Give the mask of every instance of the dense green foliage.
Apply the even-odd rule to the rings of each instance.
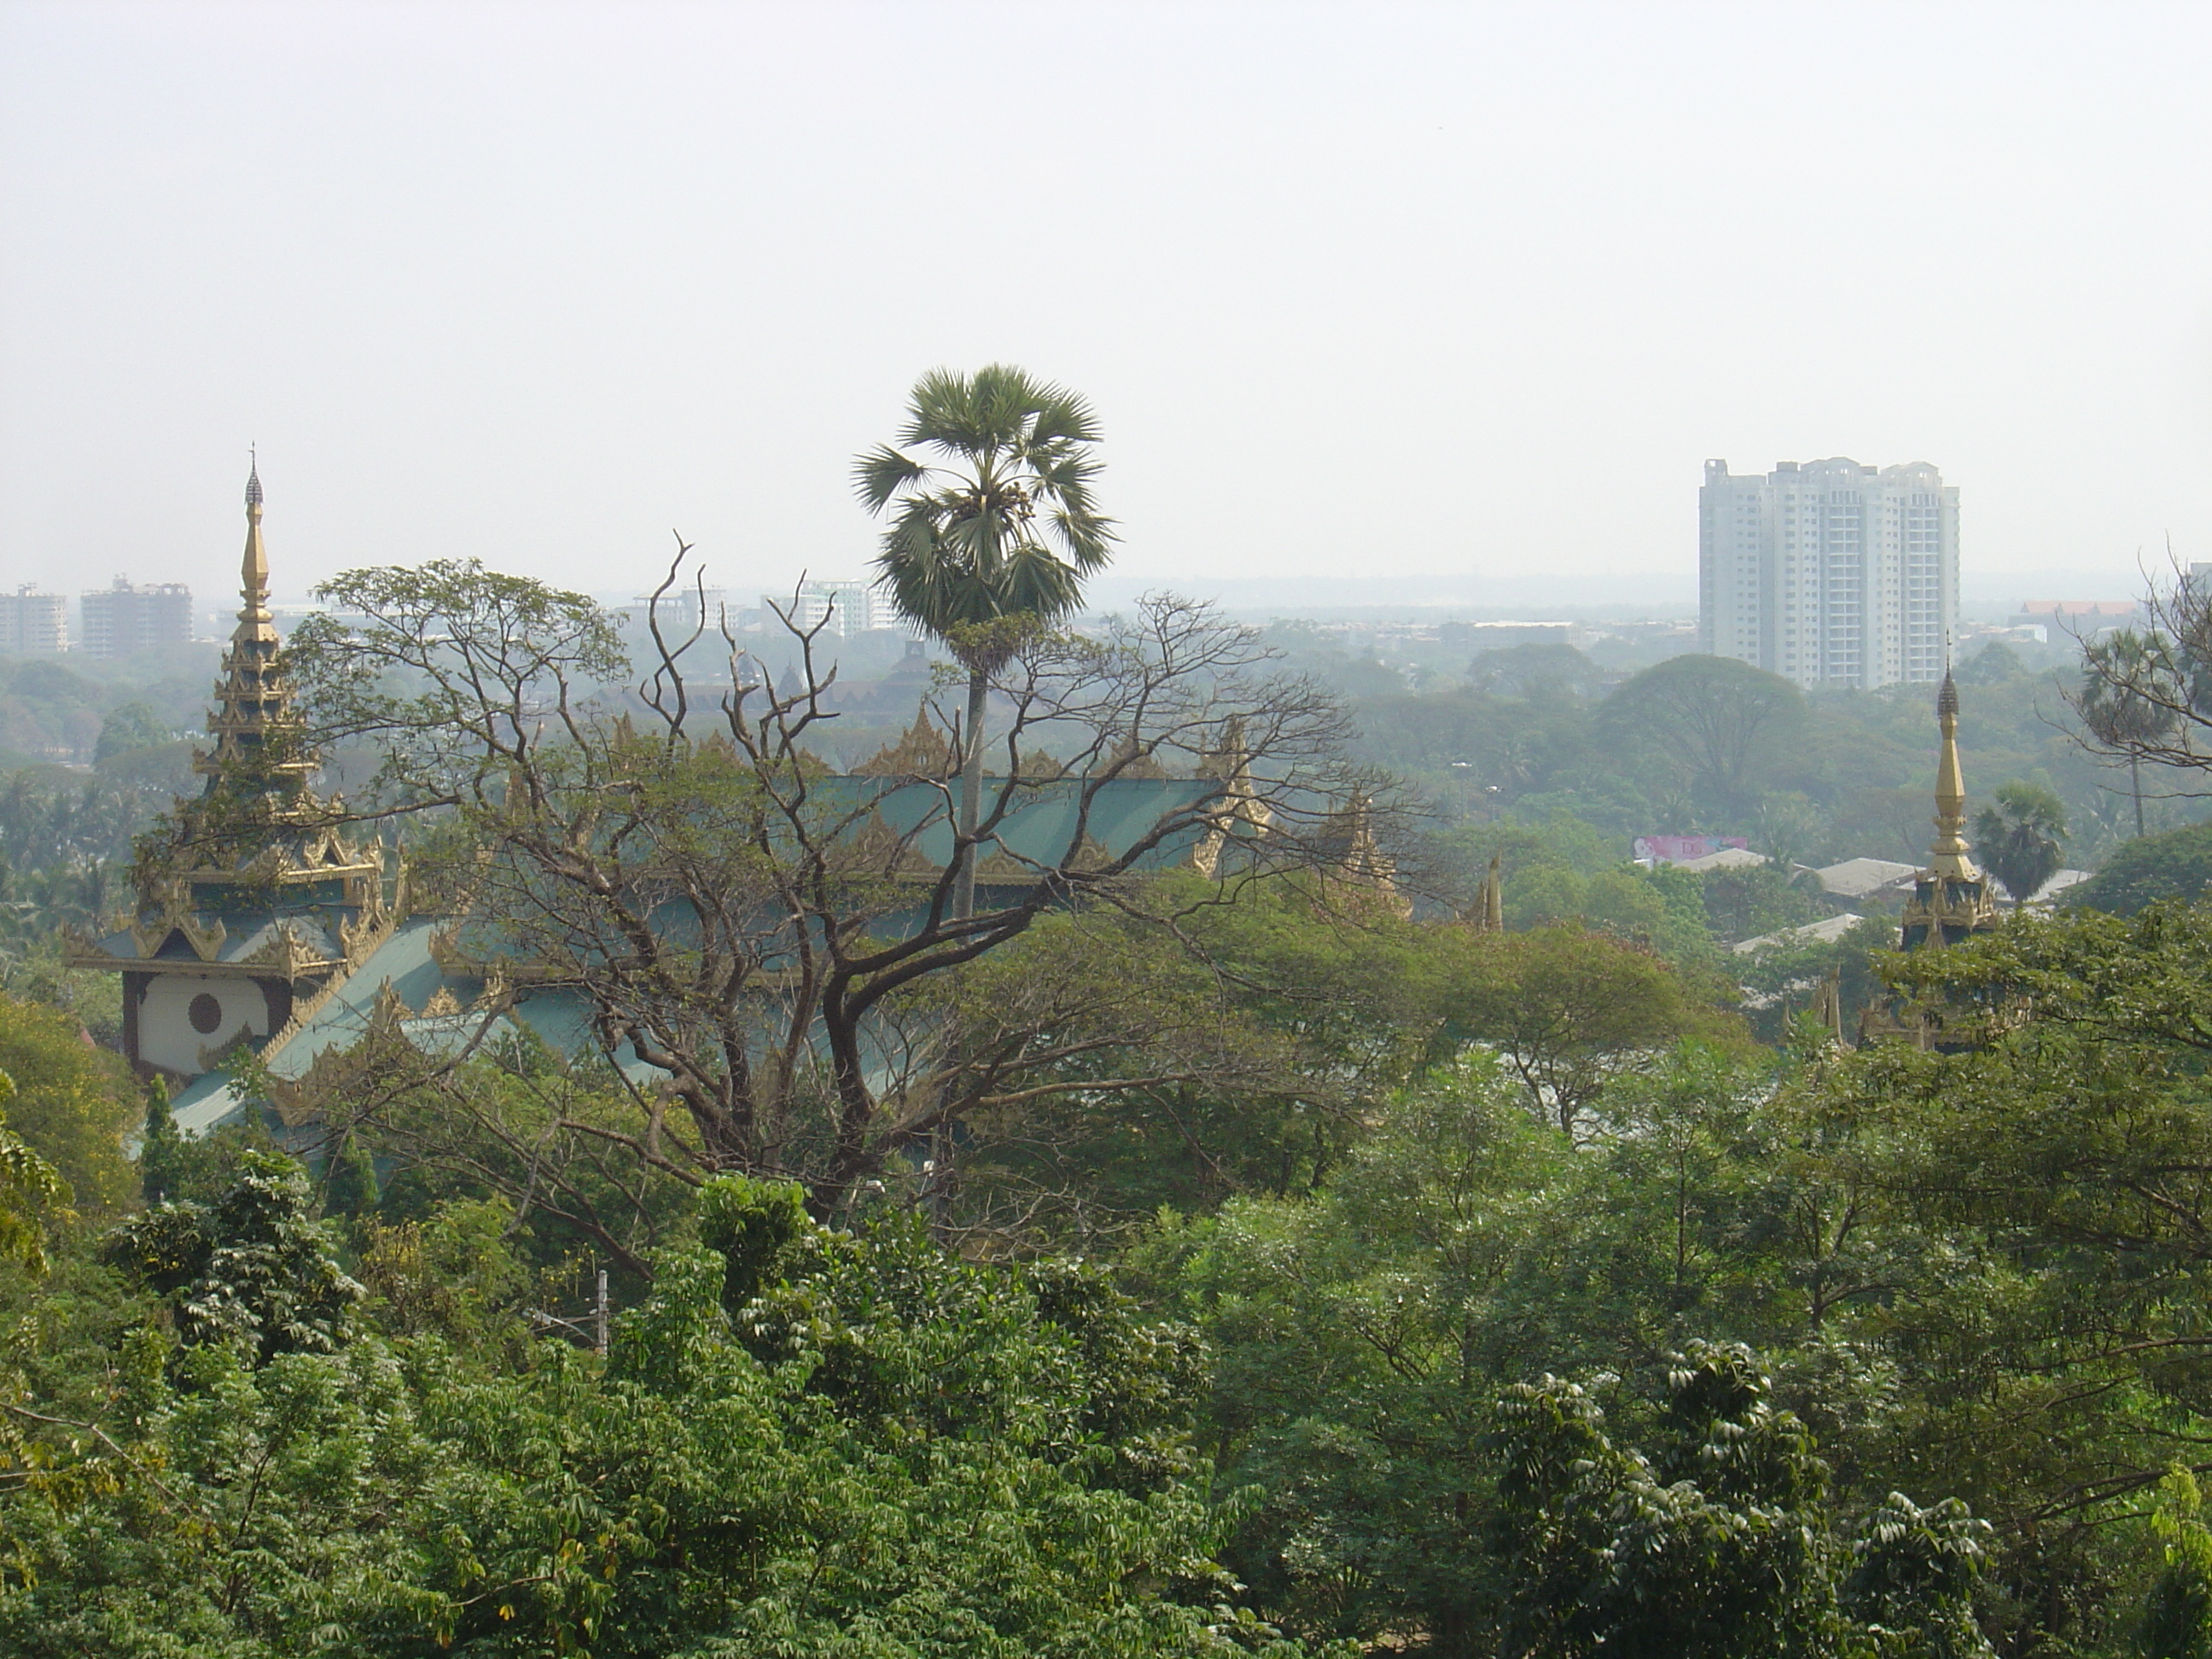
[[[1675,658],[1608,686],[1594,663],[1563,645],[1540,647],[1545,663],[1508,673],[1492,660],[1471,663],[1464,677],[1433,677],[1414,692],[1394,672],[1304,650],[1300,659],[1343,685],[1361,714],[1364,752],[1425,788],[1447,815],[1543,827],[1561,811],[1601,835],[1611,859],[1625,859],[1632,836],[1655,834],[1737,834],[1780,860],[1818,866],[1859,856],[1917,861],[1926,853],[1936,742],[1930,689],[1923,685],[1805,694],[1741,664],[1696,656]],[[1960,741],[1970,789],[1979,797],[2013,780],[2056,793],[2064,812],[2067,861],[2087,868],[2136,830],[2130,769],[2081,746],[2080,723],[2069,704],[2079,676],[2072,658],[2040,653],[2033,664],[2008,647],[1992,644],[1962,665]],[[2147,763],[2141,769],[2150,829],[2171,828],[2197,815],[2184,775]]]
[[[47,1265],[42,1227],[47,1213],[65,1202],[69,1191],[56,1171],[7,1126],[6,1108],[15,1094],[12,1079],[0,1071],[0,1260],[16,1260],[35,1272],[43,1272]]]
[[[1959,1050],[1749,1044],[1695,967],[1620,934],[1555,925],[1503,933],[1377,914],[1350,922],[1291,887],[1186,913],[1204,955],[1159,951],[1142,917],[1056,916],[949,985],[942,1013],[980,1036],[1048,985],[1083,1010],[1107,987],[1192,1069],[1149,1091],[1092,1094],[1084,1068],[1121,1063],[1110,1045],[1072,1054],[1057,1088],[977,1118],[955,1182],[917,1176],[824,1217],[798,1188],[728,1177],[642,1191],[592,1145],[590,1076],[514,1044],[472,1060],[402,1156],[337,1149],[313,1181],[250,1144],[179,1143],[155,1099],[137,1214],[71,1222],[36,1201],[52,1270],[0,1269],[0,1647],[28,1654],[1190,1654],[1352,1644],[1449,1655],[2108,1656],[2200,1652],[2212,1628],[2212,1546],[2185,1471],[2212,1425],[2212,1199],[2196,1175],[2212,1129],[2212,911],[2175,905],[2024,919],[1969,946],[1887,962],[1897,994],[1939,1016]],[[19,1051],[90,1093],[53,1147],[85,1160],[134,1098],[60,1016],[20,1010]],[[1675,917],[1710,927],[1709,888],[1668,876],[1632,875]],[[613,1340],[602,1360],[578,1271],[614,1262]],[[599,1248],[619,1200],[627,1258]],[[1200,961],[1236,987],[1204,1000]]]
[[[15,1092],[7,1107],[10,1128],[58,1172],[78,1206],[96,1212],[120,1206],[134,1195],[138,1182],[124,1152],[123,1138],[139,1121],[142,1107],[137,1091],[117,1055],[94,1047],[84,1027],[67,1012],[0,994],[0,1069],[11,1078]]]
[[[2068,750],[2049,673],[1999,647],[1966,663],[1965,731],[1983,858],[2015,894],[2086,847],[2108,856],[2082,907],[2020,917],[1966,947],[1893,958],[1881,915],[1820,946],[1784,934],[1837,909],[1795,866],[1857,854],[1916,858],[1925,843],[1933,726],[1922,693],[1807,696],[1741,665],[1683,656],[1611,685],[1590,659],[1553,644],[1492,653],[1416,692],[1382,664],[1354,665],[1369,752],[1418,775],[1446,813],[1391,847],[1413,908],[1314,869],[1232,883],[1152,875],[1037,914],[894,1001],[868,1031],[957,1063],[867,1082],[899,1115],[854,1180],[786,1184],[822,1153],[804,1128],[743,1157],[594,1060],[502,1036],[461,1062],[372,1043],[331,1079],[309,1168],[277,1154],[265,1124],[194,1141],[93,1040],[112,1036],[52,959],[52,924],[93,915],[166,751],[160,698],[104,696],[77,730],[94,774],[15,773],[5,813],[20,954],[0,1015],[0,1650],[34,1655],[1108,1656],[1425,1652],[1435,1659],[1786,1655],[1839,1659],[2094,1659],[2212,1653],[2212,1540],[2197,1484],[2212,1436],[2211,920],[2202,829],[2135,839],[2128,781]],[[696,778],[734,760],[616,725],[604,756],[636,819],[713,877],[776,878],[773,856],[699,852]],[[362,684],[407,736],[398,764],[477,744],[436,682]],[[1627,836],[1656,830],[1747,833],[1772,862],[1698,873],[1629,865]],[[619,651],[586,600],[532,624],[592,679]],[[471,566],[430,573],[479,595],[490,649],[544,591]],[[576,784],[532,712],[489,775]],[[1845,1048],[1859,1008],[1892,1000],[1945,1041]],[[1494,859],[1505,929],[1470,920]],[[777,1103],[808,1106],[802,1065]]]
[[[709,1191],[708,1233],[730,1249],[674,1250],[659,1260],[652,1296],[621,1317],[605,1363],[556,1341],[501,1365],[419,1328],[387,1292],[276,1352],[248,1323],[186,1319],[185,1347],[141,1300],[80,1267],[67,1322],[19,1337],[9,1363],[55,1409],[11,1419],[0,1643],[22,1655],[496,1654],[920,1656],[1296,1653],[1233,1601],[1233,1586],[1208,1558],[1241,1506],[1212,1502],[1186,1425],[1198,1354],[1189,1333],[1150,1322],[1094,1268],[1051,1261],[1017,1269],[963,1265],[896,1216],[839,1231],[806,1223],[789,1192],[739,1182]],[[253,1162],[245,1181],[193,1222],[207,1245],[193,1291],[236,1307],[264,1302],[270,1262],[312,1256],[303,1182]],[[72,1343],[109,1349],[116,1386],[71,1374]],[[136,1272],[148,1238],[143,1224],[118,1236]]]
[[[2126,915],[2162,899],[2196,900],[2212,886],[2212,825],[2194,825],[2154,834],[2126,842],[2114,852],[2094,878],[2072,896],[2076,902]]]

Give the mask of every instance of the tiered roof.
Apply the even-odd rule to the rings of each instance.
[[[395,912],[386,898],[384,860],[341,832],[336,802],[316,796],[307,782],[318,762],[304,748],[269,603],[269,563],[262,532],[264,493],[254,465],[245,495],[246,533],[241,567],[241,605],[206,722],[210,743],[194,752],[194,769],[207,780],[199,797],[177,801],[167,848],[140,860],[134,912],[113,923],[101,938],[74,933],[70,953],[77,964],[129,971],[234,974],[290,980],[326,978],[360,963],[389,933]]]

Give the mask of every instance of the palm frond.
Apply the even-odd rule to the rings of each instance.
[[[855,491],[873,514],[893,510],[876,562],[878,583],[900,614],[936,636],[1024,613],[1056,620],[1080,605],[1083,578],[1106,564],[1117,536],[1112,521],[1097,512],[1091,491],[1101,469],[1091,448],[1101,434],[1089,402],[1065,386],[1036,380],[1016,366],[994,362],[970,374],[934,368],[916,381],[898,441],[908,448],[935,453],[951,465],[941,468],[887,444],[855,460]]]
[[[871,513],[879,513],[904,488],[927,478],[928,470],[922,463],[886,445],[855,459],[853,471],[854,490]]]

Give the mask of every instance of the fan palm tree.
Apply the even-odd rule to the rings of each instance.
[[[1992,803],[1978,813],[1974,825],[1975,844],[1987,866],[2016,902],[2023,902],[2042,887],[2059,869],[2067,824],[2063,805],[2052,791],[2031,783],[2014,781],[2000,786],[1993,792]]]
[[[990,680],[1015,649],[1023,629],[1063,618],[1079,606],[1083,579],[1107,563],[1115,532],[1092,504],[1098,425],[1087,401],[1063,386],[1035,380],[1018,368],[994,364],[969,374],[936,369],[916,382],[898,439],[855,459],[855,489],[872,515],[889,517],[878,559],[878,581],[900,614],[947,647],[969,675],[958,818],[961,842],[953,903],[957,916],[973,915],[976,827],[980,816],[985,718]]]

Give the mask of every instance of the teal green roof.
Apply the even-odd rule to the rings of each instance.
[[[387,988],[404,1010],[401,1031],[427,1054],[454,1053],[477,1035],[480,1014],[424,1015],[441,988],[465,1010],[484,988],[481,977],[447,972],[432,952],[433,940],[453,926],[451,917],[417,916],[405,921],[263,1059],[272,1076],[289,1080],[304,1077],[320,1055],[349,1048],[366,1036],[378,1002]],[[1082,780],[1026,787],[981,855],[1050,867],[1065,864],[1085,840],[1110,859],[1125,855],[1167,815],[1189,815],[1221,786],[1210,779],[1121,779],[1091,786],[1086,814]],[[825,779],[814,793],[826,819],[877,820],[909,842],[915,860],[939,869],[951,856],[952,836],[945,793],[931,784],[860,776]],[[592,1042],[589,1003],[573,989],[527,993],[495,1024],[490,1039],[520,1024],[560,1053],[580,1054]],[[195,1136],[242,1118],[252,1104],[219,1070],[195,1079],[175,1097],[172,1106],[179,1131]],[[1138,859],[1135,868],[1155,871],[1187,862],[1202,832],[1194,820]],[[654,1071],[626,1051],[616,1060],[623,1073],[641,1082]],[[986,780],[984,802],[987,814],[1004,780]]]

